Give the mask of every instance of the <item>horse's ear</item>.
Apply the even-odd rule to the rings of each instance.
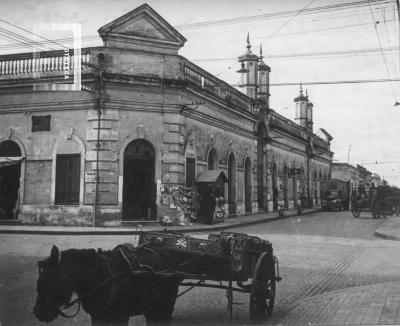
[[[58,265],[59,257],[59,251],[58,247],[53,245],[52,250],[51,248],[50,260],[54,263]]]

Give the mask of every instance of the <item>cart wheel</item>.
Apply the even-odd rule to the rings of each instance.
[[[356,207],[353,207],[351,211],[354,218],[359,218],[360,216],[361,211]]]
[[[264,321],[267,317],[272,315],[276,290],[275,267],[275,263],[271,253],[264,252],[259,257],[256,264],[252,280],[250,295],[250,308],[249,315],[251,323],[259,323]]]

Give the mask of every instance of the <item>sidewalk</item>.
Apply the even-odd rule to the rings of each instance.
[[[158,224],[148,225],[143,224],[141,228],[133,226],[129,227],[122,227],[118,226],[110,227],[80,227],[58,226],[54,226],[18,225],[0,225],[0,234],[30,234],[75,235],[130,235],[137,234],[141,231],[161,231],[165,230],[178,231],[184,233],[222,230],[242,226],[268,222],[273,221],[278,219],[278,212],[262,212],[260,213],[252,214],[228,218],[226,218],[224,222],[211,225],[205,224],[199,224],[195,223],[191,225],[166,227]],[[302,215],[306,215],[320,211],[320,208],[304,209]],[[285,211],[285,217],[296,216],[296,209],[290,209]]]

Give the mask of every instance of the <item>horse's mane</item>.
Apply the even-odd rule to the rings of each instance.
[[[100,260],[98,252],[94,249],[67,249],[69,250],[62,251],[61,254],[61,262],[66,263],[80,263],[86,265],[92,266],[94,267],[99,265],[100,261]],[[110,251],[101,251],[102,254],[108,255]]]

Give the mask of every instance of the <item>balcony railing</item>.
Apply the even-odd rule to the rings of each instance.
[[[67,61],[63,51],[54,51],[50,52],[44,52],[40,53],[40,57],[36,57],[31,53],[24,53],[0,56],[0,76],[17,75],[54,72],[69,70],[73,70],[75,62],[75,55],[69,55]],[[89,63],[90,55],[88,49],[82,49],[81,58],[81,69],[84,70],[89,68],[85,63]]]
[[[186,60],[184,67],[184,79],[191,82],[197,86],[207,91],[231,104],[240,108],[248,112],[253,112],[254,107],[253,105],[253,101],[244,94],[234,88],[225,82],[208,73],[199,67],[193,64]]]
[[[282,116],[274,112],[271,116],[270,124],[272,128],[275,128],[288,133],[300,139],[305,139],[305,133],[302,127],[299,126],[290,120],[285,118]]]
[[[313,144],[314,148],[318,148],[318,147],[322,149],[327,150],[329,151],[330,149],[329,143],[318,137],[314,135],[312,139]]]

